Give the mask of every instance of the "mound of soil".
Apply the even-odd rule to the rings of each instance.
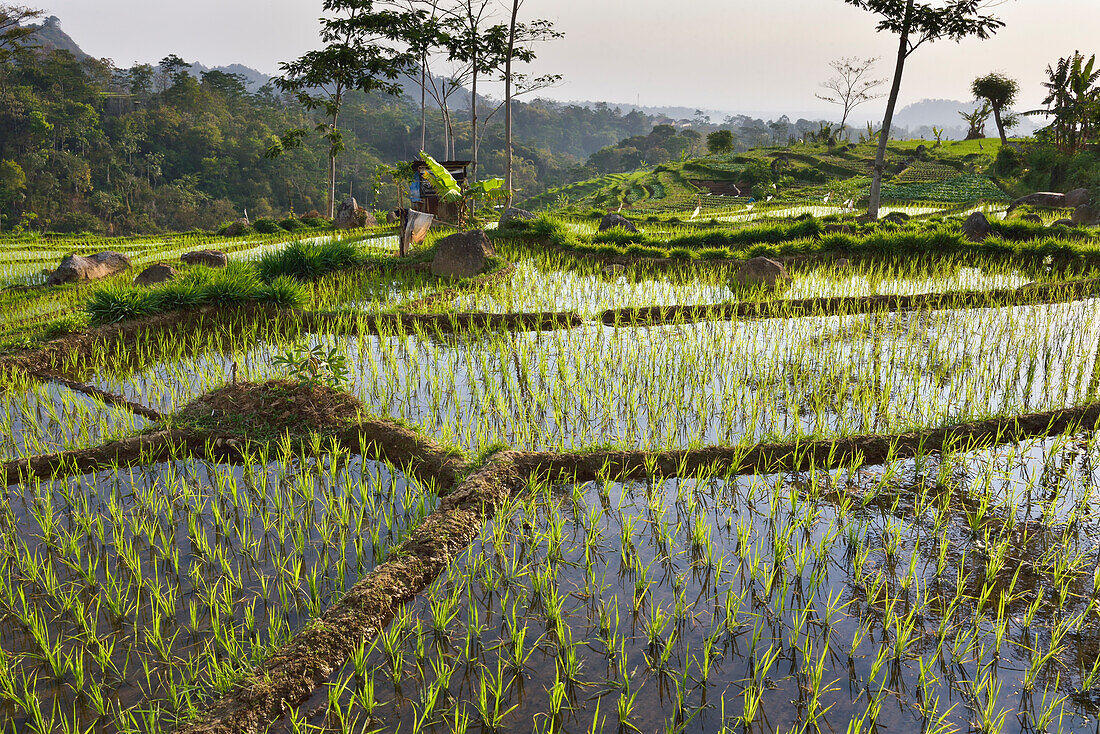
[[[287,434],[299,438],[314,433],[328,433],[343,429],[359,421],[364,411],[362,403],[352,395],[321,385],[302,385],[289,380],[274,380],[259,384],[246,382],[227,385],[200,397],[182,408],[174,417],[179,425],[205,430],[215,435],[264,440]]]

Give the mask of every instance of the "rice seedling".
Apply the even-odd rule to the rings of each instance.
[[[410,481],[389,467],[361,459],[303,461],[266,448],[249,464],[232,467],[180,459],[137,469],[122,468],[47,482],[37,480],[10,487],[0,509],[0,606],[11,623],[5,627],[0,713],[17,727],[61,727],[70,731],[125,731],[139,721],[143,730],[160,730],[195,714],[210,696],[226,691],[255,664],[374,566],[375,557],[357,552],[358,528],[367,523],[381,527],[386,547],[397,543],[423,515],[417,506],[436,503],[435,490]],[[373,700],[365,692],[356,702]]]

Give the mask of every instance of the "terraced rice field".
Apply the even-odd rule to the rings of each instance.
[[[492,236],[499,257],[485,276],[454,282],[430,275],[430,252],[389,258],[389,232],[358,233],[291,249],[287,240],[225,240],[233,267],[201,278],[203,304],[110,324],[103,304],[137,297],[121,283],[7,290],[0,297],[0,330],[9,337],[27,325],[71,319],[70,329],[10,341],[0,356],[0,451],[7,487],[0,515],[0,732],[487,732],[1094,731],[1100,710],[1099,442],[1100,326],[1095,233],[1071,241],[1060,260],[1016,253],[844,257],[828,252],[788,260],[789,282],[773,289],[738,285],[737,262],[638,257],[624,264],[551,247],[534,234],[504,228]],[[181,237],[164,241],[2,242],[22,259],[2,275],[33,287],[35,268],[73,250],[123,249],[141,264],[211,243]],[[256,303],[212,291],[310,256],[310,269],[264,282],[279,297]],[[655,221],[650,234],[673,238],[693,228]],[[557,222],[576,236],[592,238],[590,221]],[[658,306],[645,322],[623,314]],[[337,252],[345,266],[323,266]]]

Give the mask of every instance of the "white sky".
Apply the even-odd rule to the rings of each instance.
[[[814,98],[819,83],[829,76],[828,60],[840,56],[881,56],[879,76],[892,74],[895,37],[873,32],[875,16],[833,0],[526,0],[522,15],[552,19],[567,37],[538,49],[540,58],[531,71],[564,74],[564,83],[544,95],[565,100],[601,100],[743,112],[800,114],[823,113],[829,108]],[[36,4],[62,20],[62,26],[86,52],[126,67],[136,62],[155,62],[170,53],[211,66],[239,63],[273,74],[280,63],[316,46],[320,0],[41,0]],[[927,98],[967,99],[969,82],[977,75],[999,69],[1022,82],[1021,108],[1039,106],[1046,65],[1078,49],[1088,54],[1100,51],[1100,8],[1097,0],[1007,0],[995,10],[1007,24],[992,41],[941,42],[918,50],[908,65],[902,89],[901,105]]]

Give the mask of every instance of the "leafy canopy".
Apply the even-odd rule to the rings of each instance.
[[[971,35],[986,40],[1005,24],[998,18],[982,11],[990,4],[987,0],[948,0],[944,2],[917,2],[913,0],[843,0],[848,4],[881,16],[875,30],[906,36],[908,41],[906,57],[924,43],[945,39],[959,41]]]

